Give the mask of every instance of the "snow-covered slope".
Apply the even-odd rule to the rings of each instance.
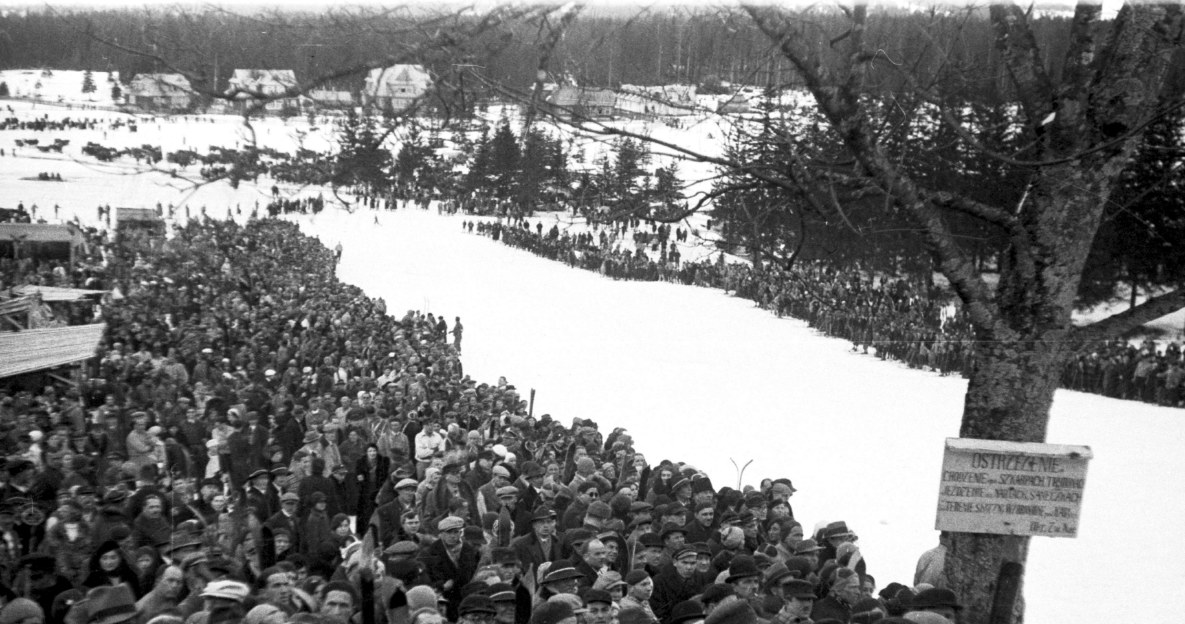
[[[92,72],[93,91],[84,93],[85,72],[74,70],[22,69],[22,70],[0,70],[0,82],[7,83],[10,97],[58,103],[103,106],[113,106],[112,87],[118,79],[118,72]]]

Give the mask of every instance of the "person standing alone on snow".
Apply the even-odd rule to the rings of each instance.
[[[463,328],[459,316],[455,318],[454,328],[450,331],[454,336],[454,347],[459,354],[461,351],[461,347]]]
[[[343,247],[340,242],[335,245],[335,262],[340,263],[341,255],[342,257]]]

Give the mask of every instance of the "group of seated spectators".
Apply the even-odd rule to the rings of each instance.
[[[765,479],[759,488],[718,488],[689,462],[647,460],[625,430],[578,419],[568,426],[545,414],[536,418],[512,383],[480,383],[465,375],[448,321],[432,314],[388,315],[385,303],[335,279],[335,255],[288,221],[252,218],[245,224],[200,218],[177,228],[168,240],[135,248],[92,235],[106,262],[78,267],[22,266],[19,277],[119,291],[102,309],[108,332],[82,383],[69,387],[28,377],[2,380],[0,406],[0,624],[246,623],[483,624],[755,624],[759,622],[947,622],[956,619],[960,599],[940,586],[942,556],[927,557],[910,583],[878,585],[852,531],[842,520],[805,525],[789,504],[795,489],[790,479]]]
[[[591,222],[588,231],[572,233],[554,226],[545,231],[541,220],[532,228],[527,218],[507,221],[465,221],[464,229],[567,265],[595,271],[614,279],[672,282],[723,289],[778,314],[803,319],[821,333],[853,341],[853,349],[945,375],[967,375],[973,362],[974,333],[954,295],[921,276],[883,276],[856,266],[841,266],[819,260],[800,260],[789,270],[771,265],[759,271],[746,263],[726,263],[722,253],[715,260],[681,261],[677,246],[670,243],[670,226],[638,221],[601,223]],[[1064,388],[1175,407],[1185,406],[1185,359],[1175,340],[1163,348],[1149,340],[1137,347],[1122,340],[1097,343],[1091,351],[1080,354],[1066,368],[1062,384]]]

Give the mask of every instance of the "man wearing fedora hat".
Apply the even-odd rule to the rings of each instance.
[[[748,601],[756,601],[761,583],[761,573],[752,557],[745,555],[738,555],[733,558],[729,565],[728,572],[725,582],[732,586],[738,598]]]
[[[303,440],[304,444],[298,451],[304,451],[310,455],[323,460],[323,468],[319,476],[328,477],[334,467],[342,463],[341,457],[337,446],[318,431],[309,429]],[[314,469],[313,473],[317,474]]]
[[[543,484],[546,471],[542,466],[533,461],[525,461],[521,467],[519,479],[513,483],[519,491],[519,499],[518,512],[515,517],[516,535],[520,536],[529,534],[532,529],[532,514],[542,501],[542,494],[540,490]]]
[[[698,601],[689,599],[675,604],[672,608],[670,612],[669,618],[659,620],[666,624],[699,624],[704,621],[706,614],[703,605]]]
[[[126,585],[120,584],[112,586],[102,586],[91,589],[87,594],[84,602],[86,619],[87,624],[118,624],[135,620],[138,616],[135,600],[131,590]]]
[[[547,600],[558,594],[569,594],[574,595],[578,592],[581,573],[574,569],[569,562],[564,561],[555,564],[543,577],[540,582],[541,588],[540,597]]]
[[[555,533],[557,523],[555,511],[549,505],[540,505],[533,512],[529,519],[529,534],[514,539],[511,543],[511,547],[515,552],[523,569],[538,570],[540,565],[546,562],[559,561],[562,557],[562,550]]]
[[[530,591],[521,585],[517,587],[509,583],[502,582],[491,585],[487,591],[495,609],[495,615],[494,620],[495,624],[525,624],[530,615]],[[526,601],[522,603],[521,616],[519,614],[519,597],[521,591]]]
[[[836,521],[828,524],[823,530],[824,543],[818,556],[820,561],[836,560],[842,565],[848,565],[849,561],[844,555],[848,553],[859,553],[855,543],[858,539],[857,535],[849,529],[845,521]],[[862,576],[866,573],[867,565],[861,554],[852,567]]]

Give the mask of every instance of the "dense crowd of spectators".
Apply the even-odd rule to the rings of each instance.
[[[965,375],[973,358],[974,332],[953,295],[918,276],[890,277],[875,275],[858,267],[841,267],[820,261],[800,261],[790,270],[771,265],[758,272],[748,263],[726,263],[722,253],[714,261],[682,262],[674,242],[683,230],[672,232],[669,226],[632,220],[597,223],[594,219],[586,232],[570,233],[554,225],[545,231],[541,220],[533,228],[526,218],[505,221],[465,220],[464,229],[567,265],[595,271],[610,278],[670,282],[723,289],[778,314],[804,319],[821,333],[853,341],[853,349],[943,374]],[[1064,388],[1175,407],[1185,406],[1185,364],[1179,344],[1171,342],[1161,350],[1152,340],[1136,346],[1120,339],[1096,344],[1093,350],[1079,354],[1062,375]]]
[[[136,121],[120,118],[105,118],[71,117],[52,118],[47,114],[34,118],[16,116],[15,112],[9,105],[8,110],[10,116],[0,119],[0,131],[19,131],[42,132],[77,130],[115,129],[126,128],[135,132]]]
[[[672,460],[652,462],[634,448],[627,431],[577,419],[568,427],[547,415],[535,418],[512,383],[481,384],[465,375],[459,357],[460,321],[413,311],[390,317],[383,302],[335,279],[336,255],[283,220],[251,220],[246,224],[197,218],[156,244],[117,244],[91,231],[94,254],[78,267],[21,265],[8,278],[118,291],[102,309],[109,331],[84,383],[74,387],[47,385],[27,389],[7,379],[0,396],[0,623],[289,622],[587,624],[808,622],[929,621],[937,612],[953,619],[960,605],[952,592],[937,588],[942,556],[930,552],[909,587],[893,582],[879,591],[849,527],[842,520],[805,526],[789,504],[795,488],[789,479],[764,479],[760,488],[717,488],[690,464]]]

